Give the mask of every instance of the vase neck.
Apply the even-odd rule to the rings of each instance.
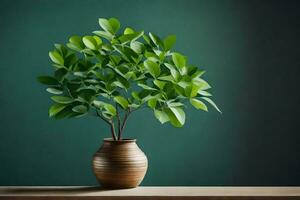
[[[136,143],[136,139],[126,139],[118,140],[114,140],[111,138],[105,138],[102,140],[106,143]]]

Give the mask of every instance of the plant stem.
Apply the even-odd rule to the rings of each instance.
[[[118,140],[121,140],[122,138],[122,134],[126,123],[129,115],[131,112],[130,107],[128,111],[126,111],[124,119],[121,127],[120,134],[118,136]]]
[[[120,138],[121,130],[121,121],[119,111],[118,106],[116,103],[116,108],[117,114],[116,112],[117,117],[118,127],[118,138]]]
[[[114,140],[116,141],[117,139],[115,132],[114,122],[113,124],[112,120],[110,124],[111,130],[111,131],[113,139]]]
[[[113,140],[117,140],[117,138],[115,132],[114,124],[112,120],[110,120],[110,121],[106,119],[100,114],[99,113],[97,109],[96,108],[96,113],[98,117],[99,117],[108,124],[110,125],[111,131],[112,136]]]

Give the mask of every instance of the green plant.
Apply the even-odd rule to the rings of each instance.
[[[169,122],[176,127],[182,127],[185,122],[184,106],[187,100],[197,109],[208,111],[204,101],[210,104],[220,112],[215,103],[209,98],[211,94],[206,91],[212,87],[200,77],[206,72],[186,63],[188,59],[179,52],[170,52],[177,38],[173,35],[169,35],[163,40],[154,34],[145,35],[143,31],[137,31],[127,27],[122,34],[117,34],[120,27],[119,21],[114,18],[107,19],[99,18],[99,25],[104,30],[94,31],[94,36],[71,36],[67,45],[55,44],[55,50],[48,52],[55,70],[53,76],[38,76],[39,82],[48,85],[47,91],[55,96],[50,97],[54,102],[49,111],[49,116],[57,119],[83,116],[89,113],[93,113],[107,123],[110,127],[113,140],[121,140],[124,128],[129,115],[134,111],[145,106],[152,109],[156,118],[162,123]]]

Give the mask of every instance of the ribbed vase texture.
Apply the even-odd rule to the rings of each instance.
[[[133,188],[138,186],[142,181],[146,173],[148,165],[147,157],[145,155],[137,145],[135,140],[128,140],[114,141],[110,139],[104,139],[103,145],[101,147],[95,154],[93,158],[93,170],[96,177],[98,181],[102,187],[111,188]]]

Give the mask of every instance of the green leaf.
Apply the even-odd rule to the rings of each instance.
[[[131,41],[135,41],[136,40],[142,36],[143,36],[144,32],[145,31],[139,31],[141,32],[136,32],[129,34],[122,35],[119,37],[118,38],[119,41],[123,44],[125,44]]]
[[[79,51],[83,50],[72,43],[67,43],[66,46],[71,49],[75,51],[81,52]]]
[[[179,85],[174,85],[174,88],[177,94],[183,96],[187,95],[185,93],[185,89]]]
[[[193,97],[197,96],[197,94],[200,88],[199,86],[192,84],[188,86],[185,88],[185,93],[187,97]]]
[[[190,76],[193,78],[198,78],[204,74],[206,72],[203,70],[198,70]]]
[[[59,103],[64,104],[68,104],[74,101],[72,98],[64,96],[52,96],[51,99],[56,102]]]
[[[163,44],[160,38],[154,34],[150,32],[149,35],[149,36],[154,44],[158,47],[159,46],[163,48]]]
[[[154,53],[153,52],[145,51],[144,55],[145,55],[146,58],[151,59],[154,61],[154,60],[159,61],[159,57]]]
[[[79,36],[75,35],[71,37],[70,36],[69,41],[72,45],[70,45],[70,48],[67,43],[67,45],[69,48],[73,49],[75,47],[74,51],[75,50],[79,51],[82,50],[84,47],[84,43],[83,45],[82,38]]]
[[[154,109],[155,108],[157,103],[157,99],[155,98],[151,98],[153,99],[149,99],[147,103],[150,108]]]
[[[157,78],[160,80],[172,82],[175,80],[171,75],[167,76],[161,76]]]
[[[185,114],[183,110],[179,107],[172,107],[168,108],[164,109],[164,110],[167,114],[169,118],[172,125],[176,127],[182,127],[184,125],[185,121]]]
[[[87,55],[89,57],[95,56],[95,54],[92,49],[86,48],[82,50],[81,53],[83,53]]]
[[[62,110],[53,116],[57,119],[60,119],[74,117],[78,115],[79,115],[79,113],[73,112],[72,109],[72,105],[66,105],[66,107]]]
[[[105,102],[96,100],[95,100],[92,102],[95,107],[99,109],[102,109],[104,106]]]
[[[121,88],[128,89],[130,86],[129,80],[128,82],[125,78],[121,77],[118,77],[116,81],[113,82],[113,84]]]
[[[119,76],[118,78],[117,76],[117,81],[121,83],[124,87],[126,89],[128,89],[130,87],[130,83],[131,82],[127,81],[127,79],[121,76]]]
[[[168,63],[164,63],[165,66],[169,69],[172,76],[176,81],[178,80],[180,75],[178,71],[177,71],[175,67]]]
[[[139,98],[142,99],[143,104],[146,100],[147,102],[147,98],[149,101],[148,97],[149,99],[149,95],[150,97],[152,92],[153,91],[149,90],[143,89],[145,90],[141,90],[139,93]]]
[[[99,18],[99,24],[101,28],[107,32],[114,34],[113,32],[113,28],[111,27],[110,23],[107,19],[103,18]]]
[[[198,86],[200,90],[206,90],[211,88],[211,86],[204,80],[200,78],[196,78],[198,79],[194,79],[192,80],[193,84],[197,85]]]
[[[100,82],[96,79],[87,79],[85,80],[84,81],[84,82],[93,84],[97,84]]]
[[[55,50],[54,51],[50,51],[49,54],[50,59],[55,63],[63,66],[64,64],[64,60],[62,56]]]
[[[123,59],[129,62],[134,59],[131,58],[138,58],[138,54],[130,48],[126,46],[118,46],[120,45],[116,46],[114,44],[113,48],[121,54]]]
[[[114,81],[112,84],[115,86],[126,89],[126,88],[122,83],[118,81]]]
[[[140,42],[136,41],[132,41],[130,44],[130,48],[136,52],[136,53],[141,54],[144,50],[145,49],[144,45]]]
[[[130,78],[135,79],[136,79],[136,75],[134,71],[130,71],[126,73],[125,76],[125,77],[128,81]]]
[[[123,98],[125,97],[120,96],[116,96],[115,98],[114,96],[114,101],[118,103],[118,104],[122,106],[123,109],[127,109],[128,107],[128,103],[127,99]]]
[[[149,45],[151,45],[151,43],[150,39],[147,35],[143,35],[143,38],[145,42]]]
[[[159,66],[160,65],[156,63],[148,59],[149,60],[144,61],[144,65],[145,67],[150,73],[154,78],[159,76],[161,71]]]
[[[162,90],[164,87],[166,83],[167,82],[156,80],[153,81],[156,86],[160,89]]]
[[[172,55],[172,59],[175,65],[178,69],[182,69],[186,64],[186,58],[182,55],[178,53],[173,53]]]
[[[96,92],[96,88],[94,86],[90,85],[91,86],[85,86],[78,89],[77,88],[77,92],[80,94],[77,96],[81,97],[81,98],[83,101],[84,102],[90,103],[93,99],[94,100]]]
[[[64,45],[60,44],[54,44],[55,47],[58,51],[61,56],[62,54],[62,57],[64,57],[68,56],[69,52],[70,53],[66,47]]]
[[[103,69],[99,72],[94,72],[94,73],[97,77],[98,78],[104,81],[107,81],[112,80],[115,76],[115,74],[113,70],[109,68],[104,68],[106,69]]]
[[[172,101],[173,102],[167,102],[169,108],[170,107],[179,107],[184,105],[184,104],[180,102],[176,102]]]
[[[74,76],[83,77],[81,78],[86,78],[87,76],[86,72],[74,72],[74,74],[73,72]]]
[[[208,92],[203,90],[199,90],[198,93],[199,94],[203,96],[211,96],[213,95]]]
[[[185,88],[189,86],[190,86],[190,82],[185,81],[181,81],[177,83],[180,87]]]
[[[104,29],[107,33],[108,32],[114,35],[118,30],[120,27],[120,22],[115,18],[111,18],[108,20],[104,18],[100,18],[99,20],[99,24],[103,30]]]
[[[142,103],[148,102],[148,101],[156,98],[157,97],[153,96],[150,94],[151,92],[147,94],[146,93],[139,96],[143,96],[142,99]]]
[[[135,109],[140,107],[140,105],[138,104],[132,103],[134,104],[130,104],[129,107]]]
[[[77,59],[77,58],[76,54],[70,54],[66,57],[65,58],[65,63],[64,61],[65,68],[66,66],[69,70],[70,68],[70,67],[76,63]],[[60,69],[65,69],[63,68],[62,68]]]
[[[127,27],[126,29],[125,27],[124,34],[125,35],[132,34],[136,32],[131,28]]]
[[[102,39],[100,37],[96,36],[92,36],[95,40],[97,44],[97,46],[100,46],[102,43]]]
[[[111,33],[103,31],[93,31],[93,33],[99,36],[108,40],[109,41],[111,41],[113,38],[114,37]]]
[[[69,118],[74,117],[78,118],[86,115],[88,112],[82,113],[78,113],[74,112],[68,115]]]
[[[60,90],[55,88],[47,88],[46,91],[53,94],[61,94],[64,92]]]
[[[114,66],[116,66],[120,63],[121,59],[121,56],[115,55],[109,55],[110,60],[113,62]]]
[[[69,42],[79,46],[80,47],[84,47],[82,41],[81,37],[77,35],[73,35],[75,36],[71,36],[69,39]]]
[[[158,49],[154,48],[152,50],[154,51],[155,55],[159,57],[163,54],[164,54],[164,52]]]
[[[176,36],[174,35],[170,35],[166,37],[163,42],[164,46],[164,50],[167,51],[171,49],[174,45],[176,42]]]
[[[54,75],[55,77],[58,81],[62,81],[66,75],[68,71],[64,68],[60,68],[58,69],[54,72]]]
[[[57,69],[64,68],[64,66],[56,64],[53,64],[51,65]]]
[[[140,101],[141,100],[139,96],[138,92],[132,92],[131,95],[135,100]]]
[[[115,116],[116,114],[116,109],[113,105],[106,103],[105,102],[104,107],[108,113],[112,116]]]
[[[38,76],[37,79],[40,83],[47,85],[58,85],[59,83],[56,79],[50,76]]]
[[[111,18],[108,20],[111,27],[112,27],[113,33],[114,34],[118,32],[116,31],[118,31],[120,27],[120,23],[118,19],[114,18]]]
[[[147,85],[140,83],[136,84],[146,90],[158,90]]]
[[[205,100],[213,106],[218,112],[223,113],[221,111],[217,106],[210,98],[206,97],[200,97]]]
[[[101,45],[102,50],[109,52],[113,50],[112,46],[110,44],[106,43],[102,43],[102,47]],[[100,57],[102,58],[100,60],[104,59],[104,57]],[[103,56],[102,54],[101,56]]]
[[[50,107],[49,112],[49,117],[53,117],[54,116],[61,111],[66,107],[66,105],[60,104],[54,104]]]
[[[208,111],[207,106],[201,101],[197,99],[193,98],[192,99],[191,97],[190,102],[196,109],[202,109],[200,110]]]
[[[98,48],[98,46],[97,42],[93,36],[84,36],[82,40],[85,46],[90,49],[95,50],[99,49]]]
[[[88,110],[87,106],[83,105],[78,105],[74,107],[73,106],[72,111],[79,113],[86,113]]]
[[[161,124],[163,124],[168,121],[170,120],[167,114],[163,111],[158,110],[154,110],[154,114],[156,118],[160,121]]]

